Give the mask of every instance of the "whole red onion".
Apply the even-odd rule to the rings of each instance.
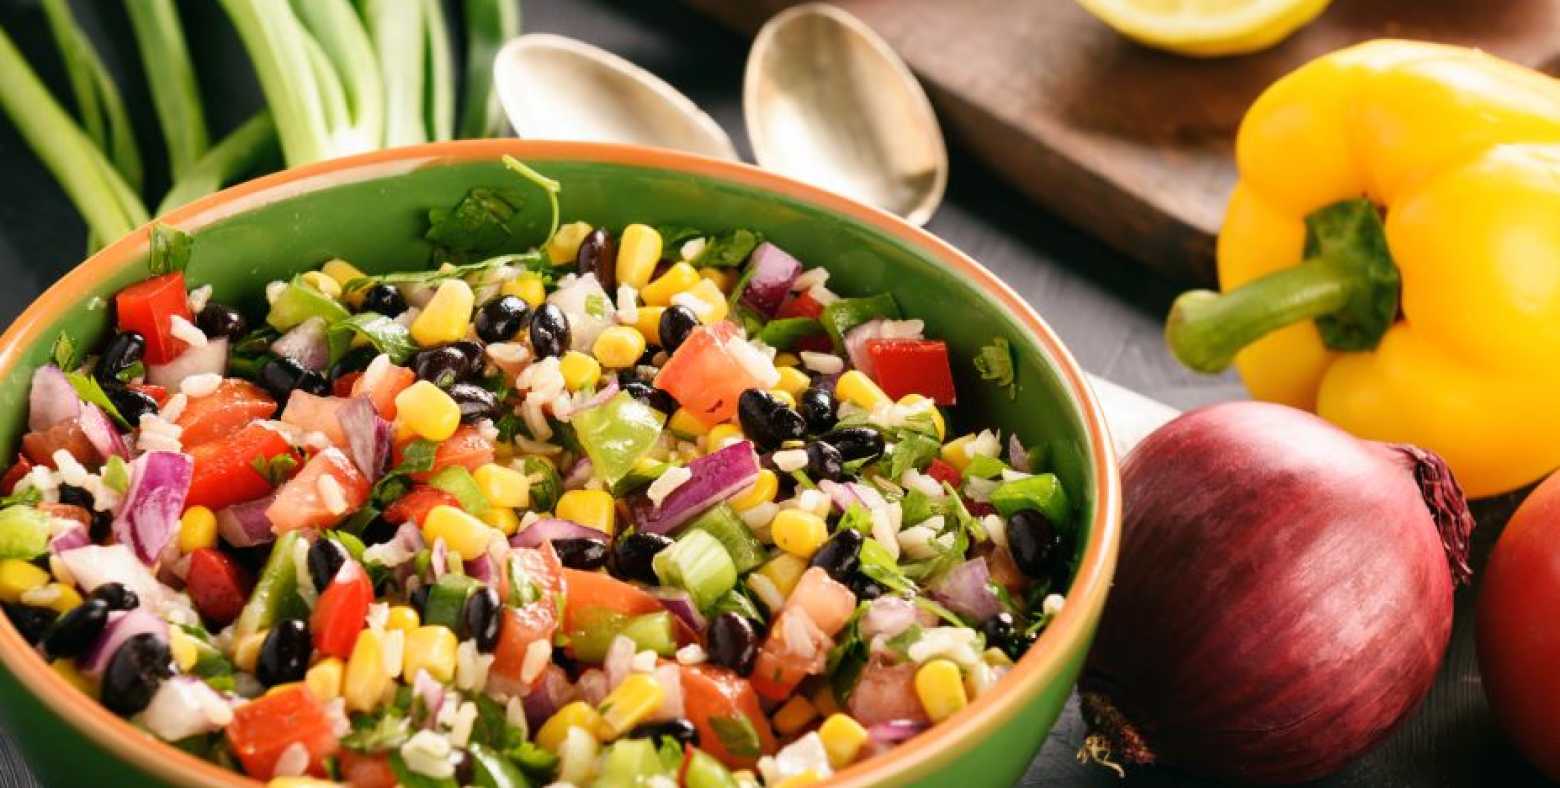
[[[1206,775],[1248,782],[1295,783],[1328,775],[1376,744],[1424,698],[1439,667],[1452,629],[1453,585],[1471,578],[1466,552],[1473,523],[1460,489],[1441,458],[1415,447],[1361,441],[1310,414],[1275,404],[1238,401],[1186,413],[1149,436],[1123,461],[1124,535],[1113,588],[1079,688],[1092,734],[1085,747],[1134,763],[1164,762]]]

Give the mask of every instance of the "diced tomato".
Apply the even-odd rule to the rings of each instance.
[[[340,775],[343,781],[353,788],[396,788],[398,781],[389,764],[389,759],[387,754],[367,755],[344,749],[340,754]]]
[[[710,425],[729,420],[736,412],[738,399],[744,390],[762,386],[732,354],[734,343],[745,343],[737,326],[729,321],[722,321],[713,325],[696,327],[662,368],[655,380],[655,386],[669,392],[680,405],[701,421]]]
[[[962,475],[959,470],[949,463],[939,458],[934,458],[927,471],[927,475],[938,481],[952,485],[957,488],[962,482]]]
[[[275,431],[259,424],[251,424],[227,439],[205,443],[187,450],[195,462],[189,494],[186,501],[187,506],[202,505],[214,510],[264,496],[271,491],[271,483],[254,469],[253,463],[258,458],[266,461],[292,451],[287,441]]]
[[[656,598],[637,586],[612,577],[605,573],[564,568],[562,572],[566,594],[566,600],[564,616],[566,628],[573,628],[577,617],[582,611],[594,608],[604,609],[630,616],[658,612],[663,608]]]
[[[461,502],[455,496],[445,491],[424,485],[416,485],[406,494],[389,505],[382,514],[383,519],[391,525],[399,525],[408,521],[421,525],[429,511],[440,505],[447,505],[459,508]]]
[[[58,423],[41,432],[29,432],[22,437],[22,451],[32,463],[55,468],[53,453],[63,448],[80,463],[91,468],[97,468],[104,460],[75,419]]]
[[[988,540],[989,548],[982,546],[991,580],[1004,588],[1015,598],[1019,598],[1029,586],[1029,580],[1018,568],[1009,550],[995,545]]]
[[[261,388],[246,380],[230,378],[222,381],[211,394],[190,400],[176,422],[183,429],[180,438],[185,447],[197,446],[211,441],[228,439],[254,420],[270,418],[276,407],[275,401]]]
[[[494,460],[494,443],[484,436],[472,425],[462,425],[450,438],[438,444],[435,454],[433,470],[415,474],[411,477],[417,481],[425,481],[442,468],[458,465],[472,471]],[[403,459],[404,445],[394,446],[392,454],[392,465],[399,464]]]
[[[164,364],[176,357],[186,349],[186,343],[173,337],[171,331],[172,317],[178,316],[186,320],[194,320],[188,306],[183,272],[174,272],[142,281],[119,292],[115,298],[119,330],[137,331],[145,338],[146,344],[143,358],[147,364]]]
[[[348,399],[337,397],[321,397],[296,388],[291,393],[280,417],[282,422],[296,426],[307,432],[318,432],[326,436],[334,446],[348,448],[347,436],[338,418],[339,411],[349,403]]]
[[[40,502],[36,508],[54,518],[75,521],[86,527],[90,528],[92,521],[90,511],[78,505],[46,502]]]
[[[783,609],[800,609],[805,611],[809,617],[825,635],[832,636],[839,632],[856,608],[856,597],[848,587],[832,579],[822,567],[812,567],[806,570],[787,599]]]
[[[550,543],[544,543],[540,549],[516,549],[511,554],[511,560],[519,561],[528,579],[539,587],[540,598],[518,609],[505,607],[497,646],[489,673],[497,682],[490,682],[490,688],[523,689],[519,682],[526,652],[533,641],[551,638],[559,625],[557,597],[566,593],[565,570]],[[507,566],[500,572],[506,580],[509,572]]]
[[[763,754],[774,754],[776,742],[767,718],[763,713],[752,685],[731,670],[709,664],[681,666],[680,671],[685,717],[698,729],[700,748],[732,768],[750,768],[757,762],[757,757],[739,757],[726,750],[711,721],[717,718],[734,718],[739,715],[745,716],[752,725],[759,738],[760,750]]]
[[[207,622],[219,627],[228,625],[239,615],[248,598],[252,584],[249,574],[227,554],[218,549],[202,548],[191,553],[186,582],[186,589],[196,608]]]
[[[298,474],[278,488],[276,499],[265,512],[275,532],[279,533],[306,528],[323,528],[333,526],[367,502],[371,484],[341,450],[331,447],[314,455]],[[341,494],[340,501],[330,501],[321,491],[321,480],[327,477],[333,479]]]
[[[365,626],[368,609],[374,598],[374,590],[366,572],[354,561],[348,560],[321,594],[310,619],[310,627],[316,650],[345,660],[349,659],[359,633]]]
[[[548,542],[535,549],[517,549],[511,552],[511,557],[518,560],[528,579],[539,587],[542,598],[555,600],[565,596],[568,590],[564,567],[552,544]]]
[[[776,314],[776,318],[786,318],[807,317],[817,319],[822,315],[823,305],[808,294],[804,292],[782,303]]]
[[[261,780],[270,780],[274,775],[276,762],[292,744],[302,744],[309,757],[306,773],[323,778],[326,774],[324,760],[338,752],[339,742],[332,730],[332,723],[323,706],[307,688],[300,685],[295,687],[261,697],[235,709],[232,722],[226,727],[226,735],[231,749],[241,763],[246,774]]]
[[[33,464],[25,456],[18,454],[15,462],[0,478],[0,494],[7,495],[13,494],[15,485],[32,470]]]
[[[151,398],[160,408],[165,404],[169,396],[166,388],[159,385],[143,383],[138,384],[134,383],[124,385],[127,389],[144,394]]]
[[[788,605],[774,620],[769,634],[760,650],[750,677],[751,684],[758,694],[772,701],[780,701],[789,696],[800,682],[810,675],[821,673],[825,666],[827,653],[833,646],[833,642],[811,619],[803,610]],[[793,647],[788,636],[793,618],[800,622],[794,625],[804,632],[808,640],[807,651],[802,651]]]
[[[914,687],[915,664],[907,663],[892,665],[875,658],[868,663],[849,698],[848,707],[852,717],[865,726],[902,719],[916,722],[927,722],[927,718]]]
[[[351,372],[342,375],[335,380],[332,385],[332,392],[333,396],[344,398],[348,398],[352,396],[352,389],[358,379],[362,377],[362,372]]]
[[[866,350],[873,367],[873,376],[881,389],[890,397],[896,400],[909,394],[919,394],[931,399],[939,406],[950,406],[956,404],[956,393],[946,343],[936,340],[914,339],[871,339],[866,341]]]
[[[351,392],[352,396],[368,396],[381,416],[388,420],[393,420],[397,412],[395,404],[395,396],[416,381],[416,374],[410,368],[389,364],[378,367],[371,363],[370,368],[374,373],[371,377],[367,372],[354,382]]]

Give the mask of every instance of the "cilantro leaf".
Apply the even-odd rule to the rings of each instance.
[[[251,459],[250,466],[255,472],[264,478],[270,486],[277,487],[287,480],[293,470],[297,465],[297,459],[290,453],[282,453],[268,459],[262,456],[256,456]]]
[[[562,481],[554,467],[540,458],[527,456],[524,461],[524,472],[531,480],[529,492],[531,508],[536,511],[552,511],[562,493]]]
[[[182,231],[159,222],[152,224],[148,268],[153,275],[161,275],[185,270],[188,264],[194,237]]]
[[[29,486],[23,490],[0,498],[0,508],[4,508],[17,505],[34,506],[42,500],[41,492],[37,489]]]
[[[124,417],[108,397],[99,384],[93,377],[76,372],[66,372],[66,378],[81,399],[99,407],[110,417],[123,427],[128,428],[134,427]]]
[[[436,208],[429,211],[429,228],[423,236],[451,258],[460,258],[470,254],[480,254],[497,250],[509,242],[514,234],[508,224],[516,212],[515,207],[491,188],[478,187],[472,189],[452,209]]]
[[[741,758],[753,758],[762,754],[760,742],[756,731],[752,723],[745,715],[736,714],[728,716],[712,716],[708,718],[708,723],[727,752],[733,756]]]
[[[974,364],[982,379],[990,381],[1001,387],[1006,388],[1010,399],[1016,398],[1015,367],[1011,346],[1005,338],[995,337],[990,345],[983,346],[974,359]]]
[[[840,704],[847,703],[866,665],[870,649],[860,633],[860,621],[870,606],[870,602],[861,602],[849,618],[836,646],[830,650],[827,658],[826,669],[834,696]]]
[[[704,237],[708,235],[705,231],[693,227],[678,225],[660,225],[655,228],[662,239],[663,250],[672,250],[689,240],[700,237]]]
[[[917,590],[915,584],[905,576],[894,559],[881,544],[874,539],[864,540],[860,553],[859,571],[875,583],[894,592],[904,594],[914,594]]]
[[[886,475],[892,480],[896,481],[902,478],[906,471],[912,468],[920,470],[928,466],[937,455],[941,445],[936,439],[917,432],[906,431],[895,444],[887,460]]]
[[[533,251],[520,254],[503,254],[460,265],[448,265],[433,269],[417,271],[399,271],[353,278],[342,288],[347,292],[354,292],[378,284],[425,284],[455,278],[462,278],[487,272],[501,265],[517,266],[536,273],[541,277],[544,284],[551,284],[555,275],[555,269],[540,252]]]
[[[697,267],[736,267],[744,263],[763,239],[762,235],[754,231],[745,229],[737,229],[708,237],[703,250],[690,262]]]
[[[432,470],[438,445],[423,438],[411,442],[404,449],[401,463],[389,471],[374,485],[370,497],[377,507],[382,509],[407,493],[411,485],[409,478],[412,474],[420,473]]]
[[[354,336],[362,336],[378,351],[387,355],[394,364],[402,364],[417,351],[417,345],[412,340],[408,328],[389,317],[373,312],[363,312],[332,324],[328,330],[327,337],[332,364],[348,351]]]
[[[52,348],[52,357],[56,366],[63,371],[71,371],[77,368],[79,360],[79,351],[73,338],[66,332],[62,331],[57,337]]]

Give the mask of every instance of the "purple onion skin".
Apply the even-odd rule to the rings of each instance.
[[[1324,777],[1375,746],[1423,700],[1438,670],[1451,634],[1454,584],[1468,580],[1467,545],[1473,522],[1460,489],[1439,457],[1415,448],[1361,441],[1309,413],[1274,404],[1237,401],[1186,413],[1148,437],[1123,461],[1124,534],[1115,581],[1080,685],[1086,720],[1117,757],[1129,763],[1164,762],[1200,774],[1251,783],[1293,783]]]

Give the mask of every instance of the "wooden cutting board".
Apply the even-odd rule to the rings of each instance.
[[[1318,55],[1363,40],[1385,36],[1427,39],[1481,47],[1504,57],[1554,73],[1560,70],[1560,0],[1337,0],[1322,17],[1273,50],[1238,58],[1195,60],[1151,51],[1121,38],[1069,0],[835,0],[884,35],[922,79],[955,143],[971,150],[1037,202],[1159,271],[1185,281],[1212,282],[1214,239],[1233,180],[1232,145],[1237,123],[1252,100],[1276,78]],[[688,0],[694,6],[739,29],[752,32],[770,15],[798,0]]]

